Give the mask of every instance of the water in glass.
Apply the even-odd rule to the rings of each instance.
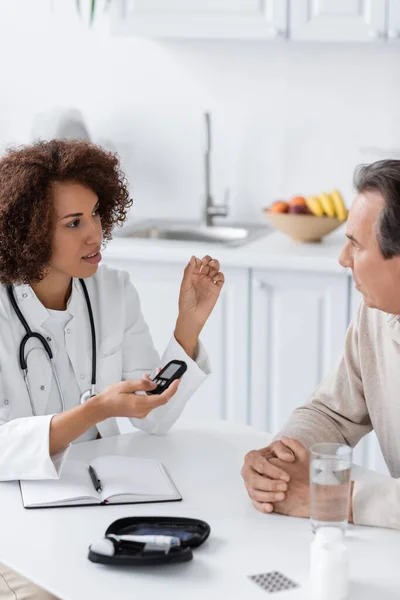
[[[343,445],[318,444],[311,448],[310,475],[310,512],[312,528],[314,532],[321,526],[337,526],[345,531],[347,525],[349,508],[351,472],[351,459],[352,453],[351,448]]]

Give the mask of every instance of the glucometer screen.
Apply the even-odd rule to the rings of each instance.
[[[161,373],[161,377],[165,379],[169,379],[170,378],[177,372],[180,367],[180,365],[175,364],[171,364],[170,366],[166,368],[166,370]]]

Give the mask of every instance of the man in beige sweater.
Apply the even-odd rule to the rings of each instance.
[[[384,160],[356,169],[355,184],[357,192],[350,211],[346,231],[347,240],[340,257],[340,264],[351,269],[354,281],[363,298],[359,311],[347,332],[343,354],[334,369],[315,392],[311,402],[295,410],[276,440],[267,448],[247,453],[242,471],[247,490],[255,508],[266,513],[272,512],[299,517],[309,517],[309,447],[316,442],[337,442],[355,446],[364,435],[375,430],[391,476],[386,482],[354,481],[352,485],[350,520],[357,524],[382,526],[400,529],[400,478],[400,449],[400,160]]]

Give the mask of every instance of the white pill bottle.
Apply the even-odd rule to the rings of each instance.
[[[317,529],[313,542],[311,543],[310,560],[309,600],[347,600],[350,594],[349,571],[349,563],[347,549],[345,544],[343,531],[337,527],[331,527],[325,526]]]

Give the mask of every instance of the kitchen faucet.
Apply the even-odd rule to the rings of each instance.
[[[209,112],[205,112],[206,132],[206,137],[207,143],[205,157],[205,196],[204,219],[206,226],[210,227],[214,226],[214,217],[221,216],[228,216],[228,205],[226,200],[224,204],[218,205],[214,204],[211,192],[211,116]],[[227,198],[227,193],[225,197]]]

